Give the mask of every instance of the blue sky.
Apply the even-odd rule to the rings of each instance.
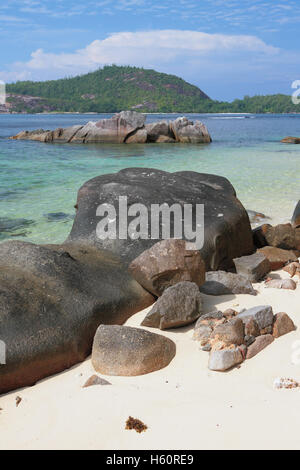
[[[300,34],[300,2],[287,0],[214,0],[87,0],[81,3],[68,0],[7,0],[0,3],[0,79],[8,82],[25,79],[36,80],[53,79],[87,72],[109,63],[136,65],[178,75],[202,88],[212,99],[229,100],[247,95],[283,92],[290,95],[292,82],[300,78],[300,55],[298,50]]]

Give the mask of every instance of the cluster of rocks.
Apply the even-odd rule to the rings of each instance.
[[[299,137],[295,137],[289,136],[284,138],[280,141],[283,143],[292,144],[300,144],[300,139]]]
[[[144,321],[143,325],[162,329],[180,327],[196,321],[203,316],[203,294],[200,290],[220,295],[220,288],[225,293],[239,293],[256,294],[251,283],[265,277],[275,264],[281,267],[291,261],[297,264],[296,252],[281,247],[265,246],[255,251],[254,239],[248,215],[245,209],[237,198],[234,188],[226,178],[188,171],[172,173],[146,168],[130,168],[114,174],[100,176],[85,183],[78,192],[76,217],[68,239],[62,245],[42,245],[13,241],[0,243],[0,307],[1,339],[7,346],[6,366],[0,368],[0,393],[30,385],[43,378],[62,371],[83,360],[93,351],[93,363],[96,371],[107,374],[132,375],[148,373],[168,365],[175,355],[175,344],[163,336],[148,331],[121,326],[132,314],[154,304]],[[120,216],[116,201],[126,193],[128,206],[142,202],[151,215],[152,204],[178,204],[183,211],[186,203],[193,207],[192,226],[197,224],[195,205],[204,203],[204,246],[198,251],[190,245],[190,240],[164,240],[159,242],[154,238],[122,238],[117,228],[115,240],[97,238],[96,230],[98,225],[97,208],[104,203],[115,206],[117,227]],[[287,253],[282,265],[261,250],[282,250]],[[298,240],[299,205],[292,221],[294,240]],[[287,269],[298,273],[298,265],[292,264]],[[160,235],[163,228],[161,219],[159,225]],[[261,328],[259,337],[272,333],[262,333]],[[171,217],[171,235],[174,222]],[[235,347],[235,357],[240,356]],[[129,224],[134,217],[128,217]]]
[[[10,138],[18,140],[31,140],[43,142],[62,143],[119,143],[135,144],[156,143],[173,143],[177,142],[184,143],[210,143],[212,140],[208,131],[205,125],[199,121],[194,122],[185,117],[180,117],[173,121],[161,121],[153,123],[145,124],[146,116],[140,113],[133,111],[123,111],[108,119],[103,119],[96,122],[91,121],[84,125],[77,125],[66,128],[58,128],[53,131],[41,129],[30,131],[23,131]]]
[[[200,317],[195,326],[193,339],[199,341],[203,350],[210,352],[209,363],[209,369],[217,371],[225,371],[241,363],[246,359],[252,358],[274,341],[274,339],[295,330],[295,326],[293,322],[286,313],[279,313],[274,315],[271,306],[257,306],[239,313],[233,309],[229,309],[222,313],[218,311],[203,315]]]

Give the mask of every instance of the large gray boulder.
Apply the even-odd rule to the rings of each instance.
[[[170,123],[171,131],[172,129],[174,136],[175,134],[176,141],[183,143],[210,143],[212,140],[207,129],[205,125],[199,121],[194,122],[189,120],[185,117],[180,117]]]
[[[176,353],[176,347],[174,342],[167,337],[137,328],[116,325],[110,326],[104,325],[100,325],[96,333],[93,344],[92,355],[92,364],[96,371],[105,375],[114,376],[134,376],[146,374],[166,367],[172,360]]]
[[[162,329],[175,328],[187,325],[196,321],[203,312],[202,309],[202,299],[198,287],[195,283],[187,282],[179,282],[179,283],[165,290],[162,296],[160,297],[146,316],[141,325],[144,326],[158,328]]]
[[[115,115],[109,119],[103,119],[97,122],[90,122],[80,129],[73,138],[71,142],[80,143],[124,143],[128,137],[139,129],[143,128],[146,118],[143,114],[132,111],[123,111],[120,113]]]
[[[172,173],[154,169],[144,168],[129,168],[116,173],[99,176],[85,183],[78,192],[76,217],[67,242],[87,243],[100,248],[104,248],[112,251],[123,259],[125,263],[129,264],[143,252],[162,239],[162,221],[159,222],[159,239],[151,237],[151,207],[154,203],[159,205],[166,204],[170,207],[174,204],[180,205],[182,217],[185,204],[190,204],[193,208],[193,224],[196,225],[196,204],[204,204],[204,244],[200,251],[206,265],[207,270],[227,269],[233,267],[233,258],[251,254],[254,250],[251,228],[247,212],[237,198],[234,188],[227,179],[219,176],[187,171]],[[119,196],[126,196],[128,208],[136,203],[140,203],[146,208],[148,216],[148,231],[147,238],[141,238],[133,239],[127,236],[123,239],[119,236],[119,200]],[[102,219],[96,215],[98,207],[105,203],[114,207],[116,214],[116,239],[99,239],[96,232],[97,226]],[[169,238],[173,238],[174,226],[173,217],[171,217]],[[128,216],[128,224],[134,220],[137,216]],[[183,234],[183,238],[190,242]]]
[[[23,131],[10,138],[18,140],[33,140],[42,142],[79,143],[83,144],[90,143],[126,143],[143,144],[147,142],[168,143],[180,142],[187,143],[207,143],[211,142],[211,138],[205,125],[198,121],[194,123],[186,118],[179,118],[172,122],[162,121],[145,125],[146,116],[140,113],[131,110],[121,112],[108,119],[103,119],[96,122],[91,121],[84,125],[79,125],[66,128],[58,128],[53,131],[41,129],[30,131]]]
[[[6,365],[0,365],[0,393],[26,386],[30,386],[40,379],[62,371],[83,360],[90,354],[94,336],[99,324],[122,324],[132,315],[154,302],[153,297],[147,292],[131,277],[118,258],[112,254],[88,246],[76,245],[54,245],[40,246],[29,243],[15,241],[0,243],[0,340],[6,344]]]
[[[129,270],[132,275],[143,287],[156,296],[160,296],[165,289],[182,281],[188,281],[193,282],[200,286],[205,282],[205,264],[199,252],[200,251],[188,249],[188,244],[185,240],[169,239],[160,241],[147,250],[142,253],[130,264]]]

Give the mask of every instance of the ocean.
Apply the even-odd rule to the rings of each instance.
[[[0,118],[0,240],[15,239],[38,243],[60,243],[65,240],[73,224],[77,191],[84,182],[98,175],[114,172],[127,167],[152,167],[172,172],[186,170],[217,174],[227,177],[236,189],[238,197],[247,209],[265,213],[275,223],[288,221],[300,196],[300,145],[288,145],[280,143],[281,139],[289,135],[300,136],[300,115],[255,115],[185,114],[192,120],[198,119],[206,124],[213,140],[211,145],[178,144],[112,145],[49,144],[26,141],[14,141],[7,138],[23,130],[52,129],[95,121],[112,115],[95,114],[9,115],[2,114]],[[147,116],[147,122],[165,119],[174,119],[180,115],[152,114]]]

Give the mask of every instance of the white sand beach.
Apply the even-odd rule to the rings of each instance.
[[[167,368],[147,375],[135,377],[103,377],[111,382],[111,386],[93,386],[83,389],[82,385],[94,373],[90,359],[67,371],[39,382],[35,386],[16,391],[0,397],[0,449],[182,449],[300,449],[299,425],[300,405],[300,389],[290,390],[277,390],[272,386],[276,377],[288,377],[300,381],[300,338],[300,285],[293,291],[265,288],[263,283],[254,285],[258,292],[258,296],[244,295],[232,295],[219,297],[203,296],[205,313],[216,307],[221,310],[231,307],[238,309],[267,304],[272,305],[274,313],[283,311],[289,314],[297,326],[298,330],[279,338],[255,357],[243,363],[240,367],[226,373],[208,371],[208,353],[201,351],[198,343],[192,340],[193,326],[160,332],[176,342],[177,355]],[[148,427],[147,431],[140,434],[125,429],[125,422],[129,416],[142,420]],[[144,310],[130,318],[126,325],[139,326],[148,310]],[[289,277],[287,273],[278,270],[273,276]],[[23,399],[17,408],[16,399],[19,395]]]

